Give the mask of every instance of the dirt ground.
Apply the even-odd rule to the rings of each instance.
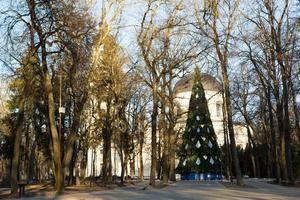
[[[134,184],[133,182],[127,182],[122,186],[119,184],[111,184],[104,187],[99,183],[95,184],[95,183],[91,184],[87,184],[76,186],[65,186],[64,194],[69,194],[80,193],[85,192],[85,193],[98,191],[104,191],[114,189],[120,187],[126,187],[126,186]],[[30,184],[26,186],[25,191],[25,197],[50,197],[55,195],[54,186],[50,183],[43,183],[41,184]],[[12,198],[10,194],[10,188],[0,188],[0,199],[8,199]]]

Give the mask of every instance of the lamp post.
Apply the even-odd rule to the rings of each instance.
[[[60,95],[59,100],[59,133],[60,143],[62,146],[61,140],[62,142],[62,114],[66,113],[65,112],[65,107],[62,107],[62,76],[60,73],[59,78],[59,97]]]

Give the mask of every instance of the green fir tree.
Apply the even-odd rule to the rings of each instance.
[[[203,174],[205,175],[210,174],[214,176],[217,174],[219,176],[221,172],[220,154],[220,150],[218,145],[216,135],[212,123],[205,94],[201,80],[200,70],[196,66],[195,72],[194,79],[190,101],[186,126],[182,139],[184,140],[179,150],[180,161],[177,167],[177,173],[184,175],[193,174]]]

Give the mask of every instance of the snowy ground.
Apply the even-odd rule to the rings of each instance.
[[[181,181],[161,189],[148,188],[145,190],[143,189],[145,185],[138,185],[115,189],[113,190],[85,193],[77,193],[64,195],[54,198],[47,197],[29,198],[24,198],[22,199],[47,200],[53,199],[66,200],[116,200],[121,199],[130,200],[134,199],[155,200],[169,200],[173,199],[184,200],[196,199],[211,200],[219,199],[226,200],[248,199],[263,200],[271,199],[277,200],[300,199],[300,188],[285,187],[266,183],[262,180],[252,179],[244,180],[248,186],[244,188],[234,187],[225,187],[221,184],[217,182],[201,182]]]

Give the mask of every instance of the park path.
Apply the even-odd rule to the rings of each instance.
[[[262,193],[266,193],[276,195],[285,197],[285,199],[292,198],[300,200],[300,188],[292,187],[287,187],[273,184],[267,183],[267,180],[249,179],[244,181],[246,184],[254,187],[259,189]]]
[[[77,193],[60,196],[56,198],[45,197],[31,198],[22,198],[27,200],[31,199],[36,200],[53,200],[51,199],[66,200],[117,200],[121,199],[128,200],[138,199],[151,200],[170,200],[174,199],[183,200],[214,200],[218,199],[227,200],[248,200],[252,199],[257,200],[300,200],[300,188],[290,188],[266,183],[261,180],[255,180],[249,179],[244,181],[250,187],[240,188],[236,187],[228,188],[219,183],[214,181],[208,182],[182,181],[172,184],[166,188],[156,189],[147,187],[145,190],[145,185],[141,184],[112,190],[103,191],[86,193]]]

